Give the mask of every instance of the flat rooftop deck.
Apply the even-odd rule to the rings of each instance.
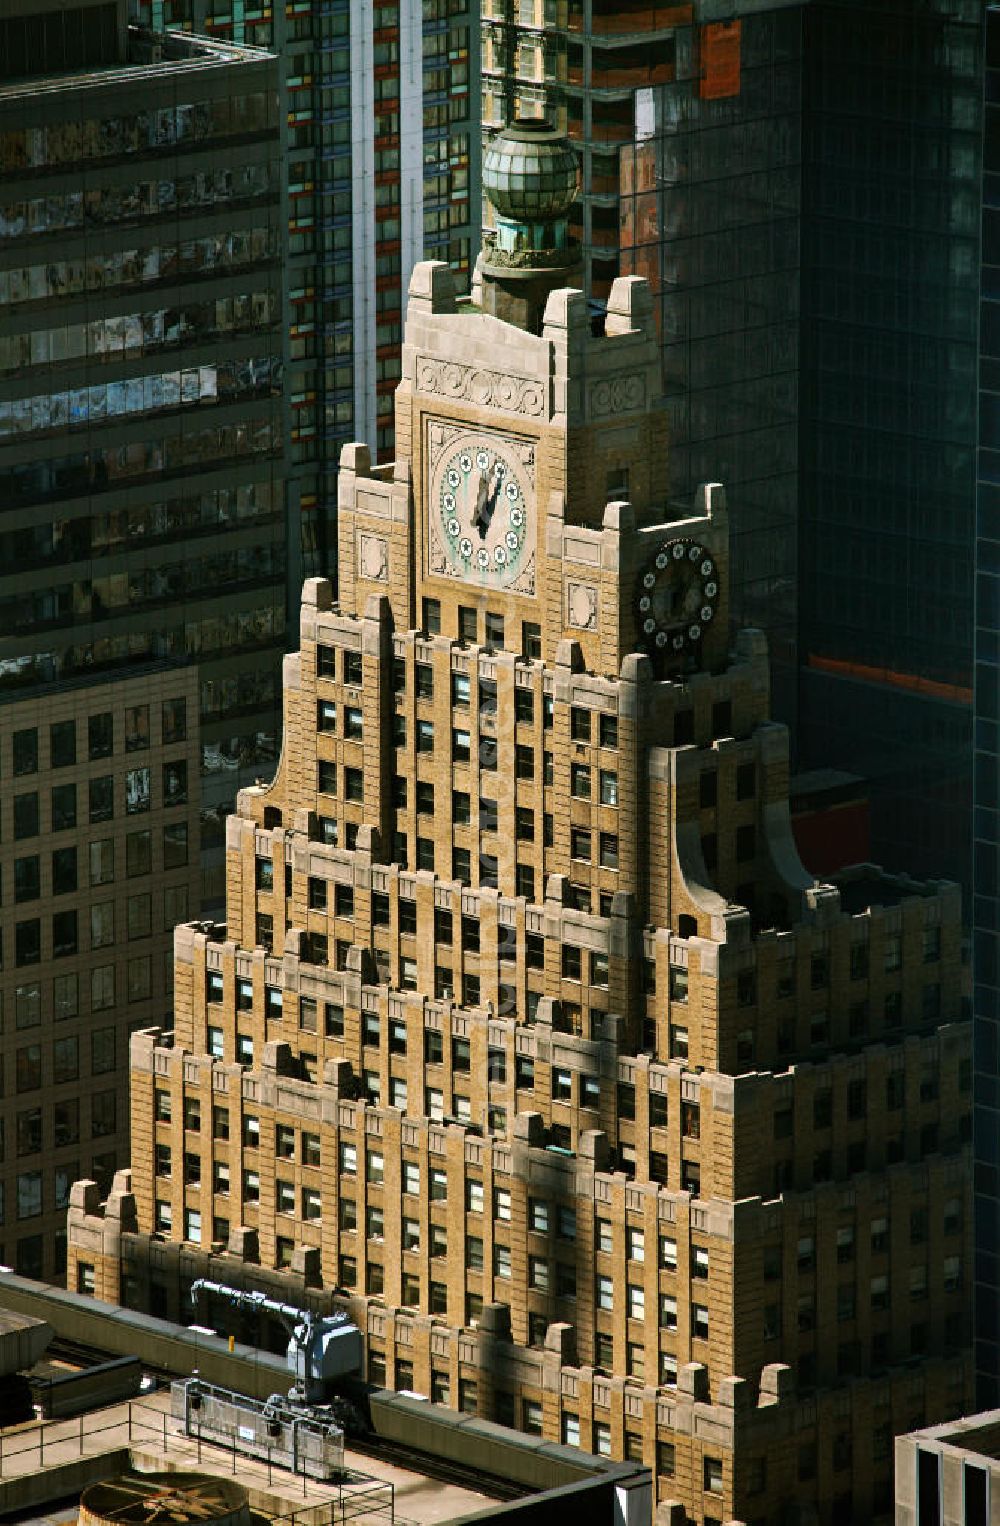
[[[66,1498],[97,1476],[93,1469],[103,1455],[109,1459],[109,1475],[127,1463],[127,1453],[138,1470],[187,1470],[238,1478],[250,1491],[252,1510],[269,1520],[297,1518],[291,1526],[324,1526],[329,1521],[394,1522],[396,1526],[429,1526],[473,1512],[495,1502],[490,1495],[431,1478],[370,1455],[345,1451],[346,1481],[341,1484],[316,1481],[186,1434],[171,1416],[169,1390],[99,1410],[72,1419],[47,1421],[10,1429],[0,1434],[0,1515],[21,1514],[25,1519],[40,1520],[47,1510],[23,1496],[23,1511],[17,1503],[23,1488],[42,1474],[51,1474],[49,1498]]]

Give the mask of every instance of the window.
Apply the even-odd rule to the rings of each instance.
[[[76,910],[57,912],[52,918],[52,951],[54,957],[65,957],[76,953],[78,948],[78,927]]]
[[[363,772],[360,768],[347,767],[344,771],[344,791],[346,800],[355,803],[362,803],[364,796],[364,777]]]
[[[187,763],[183,759],[164,763],[162,769],[162,801],[164,808],[186,803],[188,798],[187,771]]]
[[[21,840],[39,835],[39,805],[37,791],[23,794],[15,795],[13,813],[15,840]]]
[[[692,1302],[691,1309],[691,1332],[693,1338],[708,1339],[709,1333],[709,1312],[707,1306]]]
[[[580,1446],[580,1424],[578,1415],[564,1412],[562,1418],[561,1440],[564,1445]]]
[[[703,1484],[705,1492],[723,1493],[723,1465],[721,1459],[704,1456],[703,1461]]]
[[[659,1324],[661,1328],[668,1330],[676,1330],[678,1326],[678,1305],[676,1296],[661,1294],[659,1300]]]
[[[416,741],[418,753],[429,753],[434,751],[434,726],[432,721],[422,719],[418,719],[416,725]]]
[[[488,610],[485,617],[485,645],[489,647],[502,648],[504,644],[504,616]]]
[[[596,1296],[598,1309],[610,1312],[614,1310],[614,1279],[608,1276],[598,1275],[596,1282]]]
[[[88,717],[88,756],[90,761],[98,760],[112,755],[114,746],[113,712],[104,712]]]
[[[37,854],[16,859],[14,865],[14,903],[22,903],[38,899],[41,893],[40,880],[40,859]]]
[[[13,761],[13,771],[16,776],[36,773],[38,768],[38,737],[36,728],[14,731],[12,739]]]
[[[93,1029],[90,1035],[90,1072],[95,1076],[103,1076],[115,1068],[115,1029]]]
[[[617,870],[619,866],[619,840],[616,834],[601,832],[599,837],[600,851],[600,863],[602,867]]]
[[[548,1291],[550,1283],[549,1270],[549,1263],[547,1258],[529,1254],[528,1261],[528,1277],[529,1287],[541,1291]]]
[[[126,814],[139,814],[149,811],[151,800],[151,771],[149,767],[131,769],[126,772]]]
[[[58,831],[73,828],[76,824],[76,786],[72,784],[54,786],[51,791],[51,815],[52,831]]]
[[[404,1160],[403,1165],[403,1192],[408,1195],[418,1196],[420,1192],[420,1167],[418,1163]]]
[[[581,980],[581,971],[582,961],[580,948],[570,944],[564,944],[562,948],[561,961],[562,974],[565,979],[576,981]]]
[[[75,765],[76,761],[76,730],[75,721],[70,720],[50,724],[50,765],[52,769]],[[14,753],[15,771],[35,772],[34,768],[26,770],[17,770],[18,753],[17,738],[25,733],[14,733]],[[37,740],[34,751],[37,765]]]
[[[591,860],[591,832],[587,829],[576,827],[571,827],[571,854],[572,858],[586,862]]]
[[[509,1246],[494,1244],[494,1275],[498,1278],[510,1278],[512,1274],[511,1269],[511,1252]]]
[[[90,779],[88,787],[89,801],[89,821],[94,824],[112,819],[114,815],[114,779],[109,775]]]
[[[452,734],[452,757],[454,763],[467,764],[471,762],[471,733],[467,730],[453,727]]]
[[[441,629],[441,608],[439,599],[424,597],[422,601],[422,629],[427,635],[439,634]]]
[[[334,702],[320,699],[317,703],[317,731],[331,733],[336,731],[337,706]]]
[[[345,651],[343,653],[343,681],[345,685],[356,687],[362,685],[362,655],[360,651]]]
[[[576,797],[589,799],[591,792],[591,772],[589,766],[573,762],[571,766],[571,794]]]
[[[574,706],[571,709],[571,736],[574,741],[589,742],[591,735],[591,711]]]
[[[627,1305],[629,1318],[640,1320],[645,1319],[645,1295],[644,1288],[638,1284],[627,1284]]]

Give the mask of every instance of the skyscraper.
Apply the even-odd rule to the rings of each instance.
[[[296,598],[303,576],[334,570],[337,461],[343,443],[354,438],[371,439],[382,460],[392,454],[392,394],[398,379],[402,300],[414,262],[428,256],[447,261],[461,284],[469,279],[471,242],[479,227],[479,144],[475,12],[465,0],[409,0],[402,5],[369,5],[357,0],[302,0],[266,7],[246,0],[130,0],[137,19],[155,29],[176,28],[277,51],[284,69],[289,220],[283,250],[287,279],[285,430],[289,473],[289,542],[296,572]]]
[[[125,1153],[127,1112],[124,1065],[130,1029],[169,1009],[171,927],[222,896],[222,824],[240,785],[273,768],[286,601],[281,410],[281,206],[276,59],[227,44],[137,35],[116,5],[89,4],[52,13],[8,4],[0,21],[0,771],[6,782],[1,842],[4,1052],[3,1258],[31,1275],[59,1275],[67,1187],[85,1159],[107,1181]]]
[[[418,264],[411,283],[392,467],[353,443],[340,469],[340,603],[321,579],[305,585],[299,653],[286,664],[284,756],[274,783],[244,791],[229,828],[227,925],[178,931],[173,1028],[136,1035],[132,1052],[133,1160],[103,1207],[93,1186],[78,1183],[69,1219],[72,1286],[176,1316],[194,1276],[291,1293],[315,1309],[347,1306],[366,1338],[367,1376],[558,1441],[648,1462],[668,1518],[771,1520],[814,1505],[819,1522],[890,1519],[892,1433],[961,1411],[969,1405],[969,1025],[961,1010],[959,890],[860,869],[820,885],[798,863],[788,820],[788,735],[769,718],[766,642],[747,629],[730,646],[728,525],[723,489],[705,485],[682,517],[664,503],[668,431],[650,289],[640,278],[616,280],[598,333],[583,293],[561,285],[576,254],[565,232],[575,179],[569,145],[523,125],[495,139],[483,169],[497,221],[469,306],[458,305],[447,266]],[[198,1317],[226,1330],[226,1308],[209,1303]]]

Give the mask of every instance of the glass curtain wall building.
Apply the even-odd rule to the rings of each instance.
[[[199,662],[204,851],[220,877],[225,816],[240,785],[273,768],[277,746],[276,684],[285,637],[286,592],[281,253],[283,232],[277,60],[264,54],[208,41],[143,36],[130,29],[123,54],[85,72],[12,80],[0,88],[0,437],[0,697],[156,660]],[[222,893],[208,878],[207,899]]]
[[[675,491],[687,493],[713,460],[733,503],[737,618],[763,625],[774,650],[776,710],[798,723],[799,767],[833,766],[865,774],[872,796],[873,853],[879,861],[969,881],[972,664],[971,597],[976,265],[981,65],[979,1],[813,0],[675,29],[675,81],[637,96],[637,143],[623,158],[621,268],[646,275],[657,285],[675,432]]]
[[[689,25],[674,30],[675,79],[636,96],[637,141],[621,153],[621,260],[624,271],[646,277],[654,291],[671,422],[671,494],[686,503],[699,481],[723,480],[732,507],[733,615],[737,623],[762,626],[769,634],[775,707],[786,721],[794,720],[796,688],[799,312],[802,202],[802,25],[799,5],[788,5],[719,28]],[[705,42],[721,30],[729,43],[728,70],[718,42]]]
[[[804,7],[802,360],[800,378],[800,711],[803,762],[821,759],[865,773],[871,784],[874,851],[881,862],[948,874],[968,887],[972,690],[972,573],[975,429],[976,285],[981,126],[982,0],[881,0],[824,0]]]
[[[273,5],[246,0],[129,0],[135,18],[154,29],[174,28],[273,50],[283,57],[289,214],[285,245],[288,304],[285,315],[287,376],[286,415],[292,608],[297,609],[302,576],[334,572],[336,477],[340,448],[348,440],[371,439],[383,461],[393,454],[392,395],[400,374],[401,304],[414,262],[430,257],[448,261],[461,286],[469,280],[471,242],[479,228],[479,98],[470,87],[480,68],[476,10],[465,0],[405,0],[399,5],[373,5],[364,0],[295,0]]]
[[[170,1011],[172,927],[222,895],[225,819],[239,787],[272,770],[277,751],[277,692],[286,614],[281,247],[283,232],[277,59],[224,43],[142,35],[126,26],[124,5],[86,4],[45,16],[33,5],[0,16],[0,779],[0,1059],[0,1259],[30,1276],[59,1277],[64,1269],[67,1190],[83,1160],[109,1182],[128,1145],[126,1067],[129,1033]]]
[[[997,1322],[997,1288],[1000,1283],[1000,940],[1000,616],[1000,5],[991,4],[986,11],[984,142],[981,265],[978,492],[976,537],[975,666],[975,761],[973,959],[976,1056],[974,1133],[976,1155],[975,1178],[976,1254],[975,1267],[977,1399],[981,1407],[1000,1405],[1000,1329]]]

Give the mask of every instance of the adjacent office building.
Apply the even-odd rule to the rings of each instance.
[[[580,154],[583,193],[576,218],[591,255],[591,291],[602,297],[615,271],[644,274],[654,286],[672,423],[671,488],[681,503],[707,474],[727,481],[734,528],[733,617],[765,628],[772,646],[776,710],[795,730],[797,768],[836,766],[869,779],[875,849],[881,860],[970,882],[967,822],[971,796],[975,300],[982,77],[981,0],[785,0],[733,4],[723,22],[712,4],[517,6],[493,0],[484,11],[484,125],[500,121],[510,96],[524,112],[548,112],[566,126]]]
[[[635,140],[635,90],[668,81],[674,78],[675,33],[679,23],[691,20],[692,5],[662,5],[613,0],[484,0],[481,11],[482,43],[482,123],[485,145],[494,133],[520,116],[546,116],[573,140],[580,164],[580,195],[571,217],[571,230],[585,248],[584,288],[597,299],[605,299],[619,268],[619,156],[621,148]]]
[[[665,1520],[769,1522],[811,1505],[821,1523],[892,1518],[892,1435],[970,1406],[970,1025],[961,1008],[959,889],[863,869],[820,884],[797,861],[788,816],[788,733],[770,719],[765,642],[746,629],[730,644],[728,524],[723,490],[705,486],[681,518],[665,502],[668,436],[651,290],[640,278],[616,280],[597,334],[583,293],[564,287],[576,253],[565,232],[575,176],[568,145],[522,127],[496,140],[483,167],[498,223],[468,310],[458,306],[447,266],[419,264],[411,284],[392,468],[353,444],[340,473],[340,601],[320,578],[305,585],[299,652],[286,663],[284,753],[273,784],[246,790],[228,824],[227,924],[178,931],[173,1022],[132,1040],[132,1163],[103,1205],[93,1184],[76,1184],[69,1220],[71,1286],[177,1318],[195,1277],[276,1290],[319,1311],[339,1302],[365,1332],[367,1377],[568,1444],[648,1463]],[[209,1300],[197,1317],[226,1332],[229,1311]]]
[[[461,284],[469,281],[471,243],[479,228],[478,39],[475,8],[458,0],[411,0],[401,5],[373,5],[357,0],[296,0],[271,6],[248,0],[130,0],[135,19],[156,30],[177,28],[276,51],[282,58],[289,216],[283,245],[287,279],[285,419],[289,506],[289,547],[295,566],[291,612],[294,621],[303,576],[334,571],[337,467],[342,444],[356,438],[372,439],[382,460],[392,456],[392,395],[399,376],[401,306],[414,262],[426,256],[446,260]]]
[[[172,925],[221,900],[224,823],[240,785],[272,770],[277,752],[278,676],[285,639],[286,579],[282,449],[282,211],[277,60],[227,44],[141,35],[127,26],[123,6],[93,3],[53,11],[25,0],[0,17],[0,774],[5,783],[0,842],[4,1090],[0,1212],[3,1259],[32,1275],[59,1276],[67,1185],[85,1161],[105,1180],[126,1153],[127,1113],[124,1067],[130,1030],[170,1010]]]

